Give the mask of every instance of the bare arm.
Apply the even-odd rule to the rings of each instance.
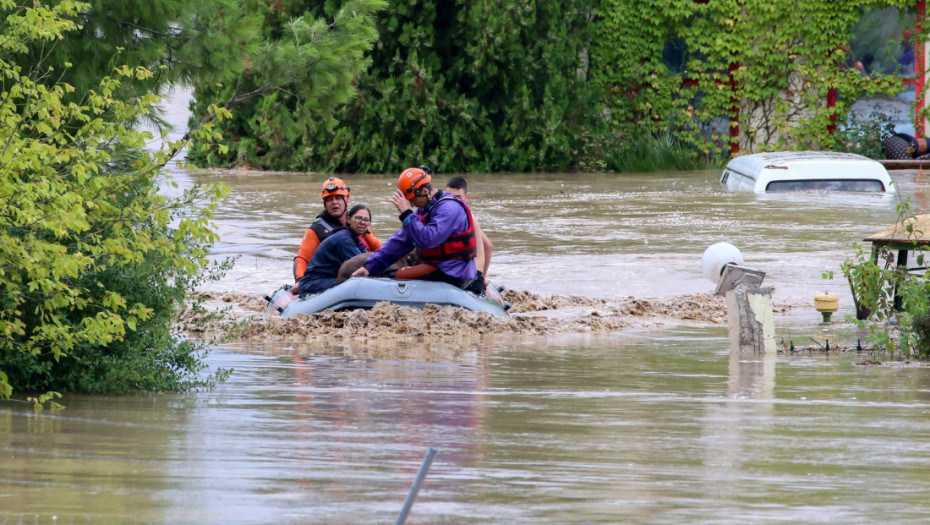
[[[484,255],[483,274],[487,276],[493,250],[493,245],[488,237],[481,231],[481,242],[484,247]]]
[[[473,221],[475,231],[476,251],[475,262],[477,271],[484,273],[486,266],[487,257],[485,248],[486,246],[483,241],[484,235],[477,220],[473,217]]]

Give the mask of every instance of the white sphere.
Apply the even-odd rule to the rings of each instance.
[[[730,263],[738,265],[742,265],[744,261],[740,252],[734,245],[724,242],[719,242],[708,247],[705,251],[702,258],[702,275],[706,278],[715,283],[720,281],[721,274],[725,266]]]

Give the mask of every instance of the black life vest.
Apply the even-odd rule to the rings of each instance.
[[[429,264],[435,264],[442,261],[457,259],[469,260],[475,257],[477,253],[477,245],[473,218],[469,208],[465,202],[458,198],[449,194],[442,194],[440,198],[433,201],[417,216],[424,225],[428,223],[434,207],[443,201],[453,201],[462,206],[466,213],[468,225],[466,231],[453,233],[449,238],[440,245],[434,248],[419,248],[420,253],[424,261]]]
[[[333,218],[327,213],[324,211],[316,217],[309,227],[316,235],[319,239],[320,243],[337,230],[344,227],[337,219]],[[334,225],[330,220],[331,220],[336,221]]]

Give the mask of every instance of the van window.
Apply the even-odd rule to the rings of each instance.
[[[880,180],[870,179],[849,180],[839,179],[828,179],[826,180],[796,180],[774,181],[770,182],[766,188],[766,192],[814,191],[836,191],[859,192],[884,192],[885,188]]]

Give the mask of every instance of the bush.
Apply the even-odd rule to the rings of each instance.
[[[862,327],[869,330],[869,342],[891,354],[899,353],[904,356],[925,359],[930,358],[930,282],[927,275],[913,274],[893,263],[892,254],[881,250],[876,261],[859,245],[856,257],[846,259],[840,267],[848,280],[859,309],[868,313],[869,320],[862,321]],[[913,228],[909,223],[912,217],[908,200],[897,206],[902,230],[915,238],[914,247],[918,246]],[[924,266],[924,255],[918,252],[918,265]]]
[[[203,377],[203,347],[173,334],[171,325],[185,306],[187,293],[203,279],[216,278],[223,265],[211,267],[205,255],[217,237],[208,226],[211,214],[225,190],[219,186],[197,188],[174,200],[159,194],[160,170],[181,145],[153,154],[142,151],[152,135],[134,130],[133,123],[151,114],[158,97],[149,94],[123,101],[116,95],[121,78],[144,79],[153,76],[146,68],[117,67],[116,78],[102,78],[96,90],[76,94],[72,86],[53,80],[60,77],[42,63],[25,70],[9,60],[0,60],[0,199],[0,309],[0,371],[0,396],[8,396],[16,390],[57,390],[110,393],[141,389],[180,389],[211,384],[224,373]],[[72,21],[88,5],[65,0],[52,7],[25,8],[0,0],[0,57],[26,53],[30,46],[54,42],[76,27]],[[194,133],[210,135],[209,125]]]
[[[844,126],[837,129],[834,135],[834,142],[833,151],[855,153],[874,159],[884,158],[882,147],[883,140],[889,136],[895,133],[895,124],[890,116],[879,112],[872,112],[867,118],[863,119],[856,118],[856,115],[852,115]]]
[[[607,168],[618,172],[645,172],[695,170],[720,168],[724,165],[722,159],[699,155],[694,149],[685,145],[673,135],[671,131],[667,131],[656,133],[644,133],[627,137],[614,152],[607,155]]]

